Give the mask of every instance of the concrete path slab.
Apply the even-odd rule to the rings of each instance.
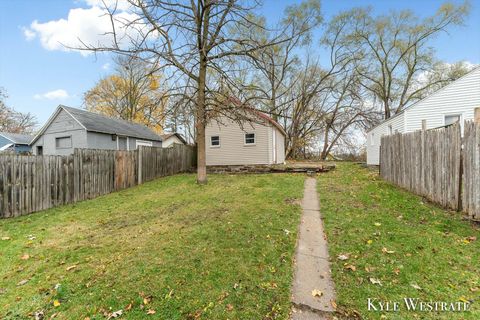
[[[292,301],[294,306],[291,317],[292,320],[329,319],[335,310],[331,302],[335,300],[335,292],[330,269],[327,243],[321,218],[315,178],[308,178],[305,182],[304,197],[301,204],[303,211],[299,230],[299,234],[295,257],[295,272],[292,290]],[[323,293],[320,297],[311,295],[313,290],[318,290]]]

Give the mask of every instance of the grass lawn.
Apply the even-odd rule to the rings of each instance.
[[[122,310],[122,318],[135,319],[271,319],[286,319],[290,310],[289,296],[293,272],[292,261],[301,209],[295,200],[302,198],[304,175],[211,175],[208,186],[196,186],[194,175],[177,175],[88,201],[53,209],[14,219],[0,220],[0,273],[0,319],[25,319],[33,316],[34,312],[43,310],[46,319],[56,314],[56,319],[102,319],[115,316],[115,311]]]
[[[329,243],[329,249],[332,260],[332,271],[336,287],[339,312],[349,318],[380,319],[480,319],[480,231],[479,227],[461,219],[461,214],[443,210],[406,191],[393,186],[379,179],[377,173],[352,164],[341,164],[337,170],[319,176],[318,185],[321,207]],[[407,312],[402,298],[419,298],[424,301],[444,301],[448,302],[471,301],[470,312],[458,313]],[[400,301],[400,312],[375,312],[367,310],[367,298],[374,298],[384,301]],[[340,254],[349,258],[345,260],[337,259]]]

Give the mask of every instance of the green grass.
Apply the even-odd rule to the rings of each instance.
[[[443,210],[436,206],[428,203],[420,197],[393,186],[379,179],[377,173],[352,164],[341,164],[337,170],[318,176],[318,188],[332,263],[332,271],[337,293],[339,314],[349,318],[359,317],[368,319],[480,319],[480,236],[479,227],[463,219],[460,213]],[[443,301],[452,302],[468,300],[472,302],[470,312],[456,313],[408,312],[402,303],[399,312],[375,312],[367,310],[367,298],[376,298],[383,301],[402,301],[405,297],[418,298],[425,301]],[[348,260],[343,261],[337,258],[341,253],[349,256]],[[381,280],[381,285],[371,283],[370,278]],[[412,285],[420,286],[416,289]],[[386,250],[393,253],[382,252]]]
[[[88,201],[49,210],[18,218],[0,221],[0,237],[9,237],[9,240],[0,240],[0,319],[23,319],[31,317],[35,311],[43,310],[47,318],[56,313],[56,319],[103,319],[114,311],[123,310],[122,319],[144,319],[150,309],[156,314],[147,316],[153,319],[287,319],[290,308],[289,297],[293,271],[292,261],[301,209],[294,199],[302,198],[304,177],[300,175],[211,175],[208,186],[197,186],[193,175],[177,175]],[[29,280],[23,285],[17,285],[23,280]],[[61,305],[54,306],[56,299]],[[28,254],[29,259],[21,259]]]

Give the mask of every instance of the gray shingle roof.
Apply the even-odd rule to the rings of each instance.
[[[35,136],[30,135],[20,134],[5,132],[0,132],[0,135],[11,141],[16,144],[24,144],[28,145],[33,138]]]
[[[79,109],[63,106],[60,106],[69,113],[89,131],[105,133],[126,136],[155,141],[162,141],[162,138],[149,128],[143,125],[123,120],[112,118],[99,114]]]

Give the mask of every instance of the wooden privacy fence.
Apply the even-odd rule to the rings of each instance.
[[[0,218],[14,217],[62,205],[93,198],[119,190],[131,187],[146,181],[159,177],[188,171],[195,167],[195,148],[188,146],[176,145],[171,148],[140,147],[138,150],[130,151],[75,149],[74,154],[66,156],[38,156],[0,155]]]
[[[382,178],[404,188],[409,190],[445,207],[457,210],[463,210],[474,219],[480,219],[480,163],[479,159],[480,149],[480,124],[475,124],[471,122],[465,122],[464,137],[462,138],[459,123],[445,128],[387,136],[381,137],[380,161],[380,171]]]

